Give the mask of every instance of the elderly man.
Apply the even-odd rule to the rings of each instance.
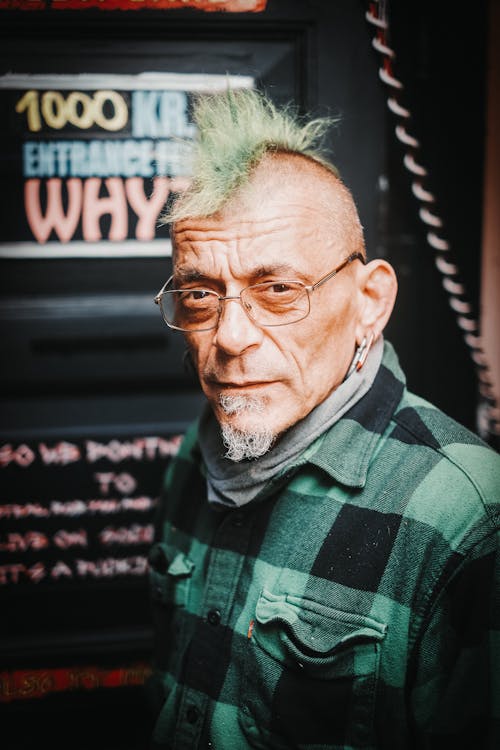
[[[385,260],[366,260],[362,229],[352,197],[334,169],[314,147],[325,123],[314,121],[305,126],[255,92],[242,91],[200,99],[195,113],[199,134],[192,186],[177,201],[166,218],[172,221],[173,274],[156,298],[168,327],[182,331],[208,405],[168,469],[158,519],[158,539],[150,555],[156,639],[152,687],[157,693],[157,714],[153,748],[237,750],[248,748],[495,748],[500,746],[499,574],[499,457],[475,436],[407,389],[395,352],[382,333],[393,308],[397,285],[394,271]]]

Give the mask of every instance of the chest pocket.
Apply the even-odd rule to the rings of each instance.
[[[288,594],[276,594],[263,590],[257,604],[247,643],[241,702],[240,724],[253,748],[296,748],[366,748],[373,747],[373,716],[380,648],[387,626],[369,617],[343,612],[309,599]]]
[[[156,669],[162,672],[176,673],[179,668],[181,655],[187,636],[187,629],[182,624],[187,612],[194,563],[186,554],[165,543],[157,543],[151,548],[149,556],[149,571],[151,593],[154,640],[154,660]]]

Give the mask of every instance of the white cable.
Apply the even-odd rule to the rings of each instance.
[[[412,191],[416,198],[421,201],[428,202],[435,202],[435,196],[430,192],[425,190],[422,186],[417,180],[412,183]]]
[[[368,10],[365,15],[366,19],[367,20],[371,23],[379,28],[384,30],[387,29],[387,25],[385,21],[371,14],[370,10]]]
[[[427,240],[430,245],[435,249],[439,251],[448,251],[450,247],[449,242],[446,240],[437,236],[434,232],[429,232],[427,235]]]
[[[422,207],[419,211],[419,216],[423,222],[430,226],[438,227],[442,227],[443,223],[440,217],[432,213],[426,208]]]
[[[406,167],[410,172],[419,176],[427,176],[427,170],[423,166],[418,164],[411,153],[406,153],[403,160]]]
[[[459,299],[453,296],[449,297],[449,303],[452,309],[457,312],[463,314],[468,314],[472,313],[472,309],[471,305],[467,302]]]
[[[461,316],[459,316],[457,320],[460,327],[464,330],[468,332],[475,331],[477,330],[477,325],[475,320]]]
[[[374,37],[372,41],[372,45],[377,51],[390,57],[394,57],[394,52],[387,46],[381,43],[377,37]]]
[[[396,135],[400,141],[406,145],[410,146],[414,148],[418,148],[419,144],[418,140],[408,134],[404,126],[402,125],[397,125],[395,129]]]
[[[446,291],[451,295],[464,296],[466,292],[464,285],[458,282],[452,280],[451,278],[444,276],[442,280],[442,284]],[[479,345],[476,342],[472,344],[466,342],[468,346],[473,348]]]
[[[406,119],[410,117],[410,112],[406,109],[400,105],[394,97],[390,97],[387,99],[387,103],[390,110],[395,114]]]
[[[435,263],[440,273],[451,276],[452,275],[458,275],[459,271],[458,267],[453,263],[450,262],[439,256],[436,256]]]
[[[481,338],[472,334],[465,334],[464,338],[468,346],[472,349],[480,349],[482,345],[481,342]]]
[[[426,236],[428,244],[436,251],[435,262],[437,269],[442,275],[442,284],[449,297],[449,304],[457,315],[457,324],[461,330],[472,360],[476,366],[479,392],[485,401],[478,406],[478,425],[485,434],[500,435],[500,410],[497,406],[493,387],[488,372],[487,358],[483,350],[477,322],[472,316],[472,306],[466,298],[466,289],[459,279],[459,269],[457,265],[443,257],[441,253],[450,253],[449,241],[430,230]],[[385,10],[385,3],[380,0],[374,0],[365,15],[367,21],[378,29],[372,41],[373,48],[383,57],[384,65],[379,68],[379,76],[383,83],[392,89],[403,90],[403,84],[392,75],[391,63],[395,57],[395,52],[387,43],[386,33],[389,27]],[[422,185],[422,180],[428,176],[428,171],[423,165],[417,162],[412,151],[407,151],[403,158],[404,166],[419,179],[412,180],[412,194],[422,203],[435,204],[435,195]],[[420,145],[417,139],[410,135],[403,123],[397,123],[395,133],[399,141],[412,150],[417,150]],[[443,220],[434,212],[430,212],[426,206],[421,206],[419,210],[420,220],[429,227],[443,228]],[[411,112],[401,105],[392,91],[387,100],[388,107],[393,114],[404,120],[410,120]],[[373,12],[376,4],[378,10],[382,9],[380,15]]]
[[[474,362],[478,365],[485,367],[487,366],[487,363],[486,358],[483,352],[477,351],[472,351],[471,355]]]
[[[402,83],[388,73],[384,68],[379,68],[379,76],[383,82],[390,86],[398,89],[402,89],[403,87]]]

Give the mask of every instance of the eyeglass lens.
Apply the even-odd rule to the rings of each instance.
[[[310,306],[308,293],[304,285],[299,282],[264,282],[242,290],[239,299],[248,315],[257,323],[264,326],[276,326],[299,321],[308,315]],[[208,330],[217,326],[224,298],[220,299],[218,293],[200,289],[166,291],[161,295],[160,304],[163,316],[167,323],[182,330],[193,331]]]

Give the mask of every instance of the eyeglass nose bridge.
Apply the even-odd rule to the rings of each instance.
[[[245,291],[246,290],[242,290],[239,295],[219,296],[218,298],[218,302],[217,319],[216,326],[220,325],[221,316],[222,318],[223,307],[222,303],[228,301],[235,301],[239,302],[242,308],[246,314],[253,324],[257,324],[257,322],[251,313],[252,306],[246,302],[242,296]]]

